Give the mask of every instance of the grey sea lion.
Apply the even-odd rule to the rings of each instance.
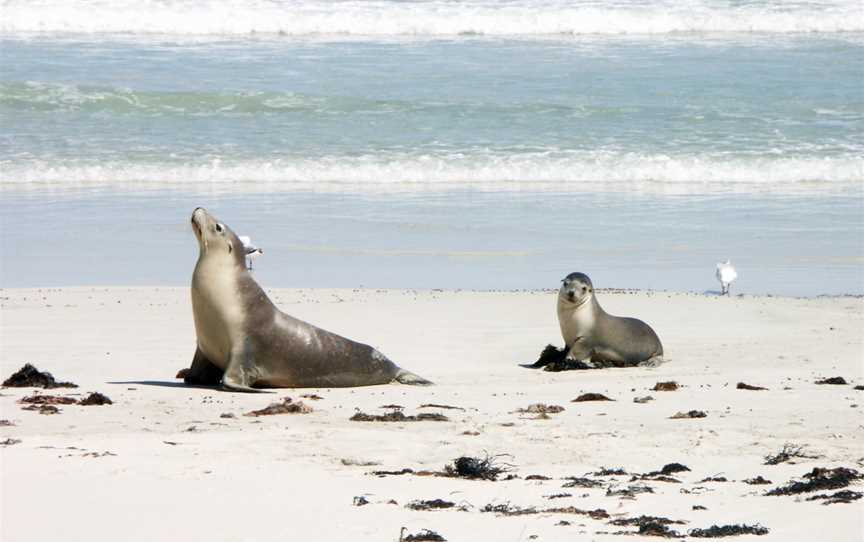
[[[220,385],[229,390],[255,392],[257,388],[348,387],[393,383],[429,385],[429,381],[399,367],[378,351],[367,345],[355,342],[287,315],[277,308],[247,270],[243,244],[230,228],[200,207],[192,213],[191,223],[199,245],[199,257],[192,276],[191,293],[197,345],[191,367],[179,373],[187,384]]]
[[[592,282],[586,274],[575,272],[564,278],[558,293],[557,312],[561,331],[565,344],[566,356],[563,361],[565,365],[570,365],[574,368],[586,368],[640,366],[656,366],[663,363],[663,348],[658,336],[648,324],[635,318],[613,316],[604,311],[597,300]],[[549,351],[544,351],[544,356],[533,366],[538,367],[549,363]]]

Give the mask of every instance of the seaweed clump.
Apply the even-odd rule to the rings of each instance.
[[[670,519],[662,517],[648,516],[642,515],[634,518],[626,518],[616,519],[609,522],[610,524],[618,526],[639,526],[650,523],[658,523],[662,525],[678,524],[682,525],[686,523],[683,521]]]
[[[864,495],[863,493],[849,490],[843,490],[830,495],[826,494],[821,494],[806,498],[809,501],[820,500],[824,500],[823,505],[843,503],[849,503],[861,499]]]
[[[39,387],[48,389],[51,388],[78,388],[76,384],[69,382],[57,382],[51,373],[39,371],[32,365],[28,363],[4,381],[2,387]]]
[[[83,399],[78,402],[79,405],[89,406],[94,405],[108,405],[113,404],[110,398],[103,394],[98,392],[93,392]]]
[[[611,399],[604,395],[599,393],[585,393],[570,401],[573,402],[579,402],[602,401],[615,401]]]
[[[669,381],[665,382],[657,382],[651,391],[678,391],[679,387],[678,383],[674,381]]]
[[[616,490],[608,489],[606,495],[608,497],[619,497],[623,499],[635,499],[637,494],[650,493],[654,494],[654,490],[650,487],[645,485],[634,485]]]
[[[679,412],[670,417],[670,419],[687,419],[704,418],[708,416],[704,411],[696,410],[692,410],[685,412]]]
[[[40,405],[36,404],[29,404],[31,405],[22,408],[22,410],[34,411],[38,411],[39,414],[47,415],[60,414],[60,409],[54,405],[44,404]]]
[[[594,473],[591,473],[596,476],[621,476],[629,474],[622,468],[607,468],[605,467]]]
[[[820,456],[805,454],[803,446],[799,446],[787,443],[782,448],[777,454],[770,454],[764,457],[764,465],[776,465],[781,463],[790,462],[793,458],[808,459],[816,459]]]
[[[565,410],[562,406],[550,404],[536,403],[524,408],[520,408],[515,411],[518,413],[547,414],[553,414],[561,412]]]
[[[753,526],[744,524],[728,525],[720,526],[714,525],[706,529],[694,529],[689,532],[688,535],[695,538],[718,538],[731,536],[750,535],[754,535],[761,536],[769,533],[769,529],[758,525]]]
[[[455,507],[455,503],[439,499],[433,499],[431,500],[415,500],[405,505],[405,507],[413,510],[424,511],[432,510],[447,509]]]
[[[415,415],[406,415],[400,410],[394,410],[385,414],[379,415],[368,414],[360,411],[356,412],[350,419],[351,421],[372,422],[405,422],[428,421],[449,421],[449,418],[439,413],[422,413]]]
[[[44,395],[37,394],[30,396],[21,398],[18,402],[24,404],[56,405],[76,404],[76,399],[70,397],[66,397],[50,395]]]
[[[815,384],[820,385],[848,385],[847,381],[843,377],[838,376],[834,377],[826,378],[815,381]]]
[[[463,456],[454,460],[452,465],[445,465],[444,470],[445,476],[480,480],[497,481],[499,475],[510,472],[512,466],[508,464],[498,462],[498,458],[503,455],[491,456],[488,455],[483,458]]]
[[[748,390],[755,391],[766,390],[769,389],[764,387],[758,386],[750,385],[743,382],[739,382],[736,386],[737,389]]]
[[[842,467],[838,467],[832,469],[815,467],[811,472],[804,475],[805,481],[793,481],[784,486],[773,489],[767,492],[766,495],[771,496],[778,496],[793,495],[821,490],[828,490],[845,488],[852,482],[864,478],[861,473],[854,469]]]
[[[764,478],[760,475],[753,478],[743,480],[744,483],[750,485],[769,485],[773,483],[773,482]]]
[[[252,416],[254,417],[266,415],[287,414],[296,414],[294,413],[304,414],[312,412],[312,408],[306,405],[302,401],[295,402],[289,397],[285,397],[281,403],[273,403],[262,409],[249,412],[243,415],[246,416]]]
[[[574,507],[558,507],[542,509],[531,507],[523,508],[505,503],[496,505],[488,504],[481,508],[479,512],[486,513],[493,513],[506,516],[517,516],[541,514],[565,514],[586,515],[594,519],[607,519],[610,515],[603,509],[585,510]]]
[[[445,538],[436,532],[426,529],[424,529],[416,534],[409,534],[404,537],[400,534],[400,542],[446,542]],[[405,529],[403,527],[403,534]]]
[[[662,523],[654,522],[647,522],[640,525],[637,534],[644,536],[650,536],[666,538],[682,538],[682,535]]]

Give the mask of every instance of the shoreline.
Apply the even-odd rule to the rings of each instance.
[[[282,389],[270,394],[239,394],[182,385],[173,375],[191,361],[195,341],[188,288],[84,288],[3,290],[0,375],[4,380],[26,362],[80,387],[74,390],[0,389],[0,418],[14,425],[0,426],[0,457],[2,488],[0,535],[11,540],[144,540],[185,537],[230,541],[239,539],[398,540],[401,527],[413,534],[429,528],[450,540],[488,539],[560,541],[581,537],[610,542],[637,528],[609,523],[648,515],[687,523],[667,525],[678,533],[732,524],[759,525],[770,530],[761,540],[857,540],[862,527],[861,501],[826,505],[805,499],[829,490],[790,496],[765,496],[818,467],[864,470],[859,426],[864,423],[861,356],[864,352],[864,299],[844,297],[810,299],[597,292],[607,312],[642,318],[658,332],[670,361],[655,369],[626,368],[552,373],[517,366],[534,360],[546,343],[561,343],[552,292],[267,289],[276,304],[291,315],[375,347],[402,366],[437,383],[428,388],[394,385],[336,389]],[[374,475],[375,471],[439,472],[460,456],[482,457],[488,454],[513,467],[495,482],[412,474]],[[109,396],[112,406],[60,405],[56,416],[23,410],[19,400],[36,392],[79,399],[94,391]],[[360,422],[350,420],[355,413],[386,414],[388,405],[399,404],[406,416],[437,412],[448,421]],[[309,414],[245,416],[287,397],[313,408]],[[805,456],[773,466],[764,461],[788,444],[801,447]],[[454,508],[429,511],[411,509],[412,501],[436,499],[454,503]],[[672,474],[673,482],[643,476],[676,462],[691,470]],[[513,516],[481,511],[488,505],[532,509],[539,512]],[[542,416],[518,411],[537,403],[562,406],[563,411]],[[571,402],[585,393],[600,393],[614,401]],[[602,468],[620,468],[638,478],[596,475]],[[678,391],[653,391],[656,382],[677,381]],[[677,412],[704,411],[702,419],[671,419]],[[816,380],[843,376],[847,385],[818,385]],[[238,521],[189,521],[216,513]],[[54,519],[34,531],[32,524],[47,513]],[[861,493],[864,483],[855,480],[846,489]],[[759,475],[772,483],[749,485]],[[738,389],[738,382],[767,390]],[[564,487],[577,478],[582,486]]]
[[[489,294],[499,293],[504,294],[548,294],[552,296],[557,292],[558,288],[521,288],[505,289],[449,288],[383,288],[360,286],[353,287],[281,286],[268,287],[261,286],[268,295],[274,292],[331,292],[355,292],[359,291],[378,292],[407,292],[433,294],[460,294],[464,293]],[[721,295],[719,290],[693,291],[679,291],[675,290],[607,287],[609,288],[594,288],[599,294],[628,295],[654,295],[687,296],[702,298],[735,299],[770,299],[807,300],[830,299],[864,299],[864,294],[853,293],[817,294],[810,296],[785,295],[766,293],[742,293],[729,296]],[[121,290],[133,291],[142,290],[189,290],[189,285],[131,285],[115,284],[113,285],[72,285],[50,286],[0,286],[0,292],[31,291],[77,291],[90,290],[91,292]]]

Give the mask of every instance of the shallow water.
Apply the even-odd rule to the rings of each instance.
[[[203,204],[240,234],[250,235],[265,253],[255,261],[255,275],[264,286],[309,287],[467,288],[490,289],[555,288],[566,273],[577,270],[590,274],[598,287],[658,288],[679,291],[715,291],[714,263],[731,257],[740,275],[733,292],[805,296],[864,292],[864,214],[860,197],[761,197],[749,195],[676,195],[477,192],[423,194],[267,193],[250,195],[165,192],[131,193],[87,191],[49,199],[34,193],[6,194],[2,202],[2,286],[121,285],[188,285],[198,249],[188,221],[193,208]]]
[[[142,11],[134,1],[4,2],[0,19],[0,205],[2,216],[0,285],[186,284],[195,258],[187,216],[201,204],[265,248],[257,274],[267,285],[481,288],[552,288],[563,275],[576,269],[590,273],[599,286],[705,291],[715,289],[714,263],[729,258],[740,268],[736,291],[796,295],[864,293],[864,9],[851,1],[653,2],[622,0],[573,4],[556,0],[384,1],[159,2]]]

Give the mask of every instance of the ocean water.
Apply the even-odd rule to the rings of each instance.
[[[256,272],[265,285],[492,289],[553,287],[569,271],[586,270],[600,286],[702,291],[716,289],[714,263],[730,257],[739,269],[738,292],[792,295],[864,293],[864,8],[856,1],[531,1],[183,1],[133,2],[8,0],[0,6],[0,285],[7,287],[88,284],[186,284],[197,250],[187,224],[192,208],[202,204],[266,249]]]

